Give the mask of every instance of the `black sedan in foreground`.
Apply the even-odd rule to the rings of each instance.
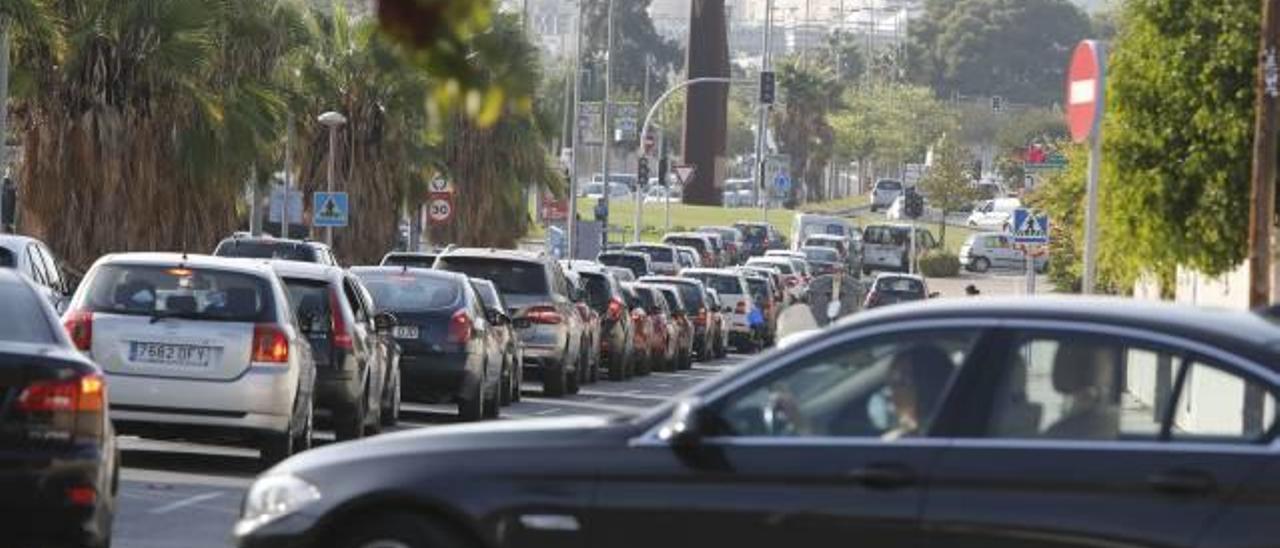
[[[110,537],[120,459],[112,426],[108,419],[106,390],[101,370],[76,350],[48,302],[37,294],[34,288],[15,273],[0,269],[0,300],[7,312],[0,314],[0,534],[3,546],[108,546]],[[89,323],[74,322],[72,336],[88,337]],[[71,311],[68,318],[79,318],[81,313]]]
[[[788,348],[772,351],[646,415],[504,423],[406,432],[304,452],[262,475],[250,489],[236,533],[241,546],[574,547],[843,547],[852,544],[875,547],[1122,547],[1271,546],[1280,535],[1280,446],[1276,444],[1280,357],[1280,327],[1257,315],[1117,300],[976,300],[907,304],[858,315]]]

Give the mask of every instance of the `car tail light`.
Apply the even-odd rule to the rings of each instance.
[[[252,346],[253,352],[252,361],[256,363],[287,363],[289,359],[289,342],[285,333],[279,326],[272,324],[260,324],[255,326]]]
[[[698,311],[697,315],[695,319],[695,323],[700,326],[705,326],[707,323],[707,309],[704,307],[700,307]]]
[[[533,323],[554,325],[562,323],[563,319],[560,313],[550,306],[540,306],[529,309],[525,316]]]
[[[473,330],[473,325],[465,310],[461,309],[453,314],[449,322],[448,333],[448,340],[450,343],[463,344],[469,343],[471,339]]]
[[[623,304],[621,300],[615,298],[610,300],[607,310],[607,318],[612,321],[617,321],[621,319]]]
[[[77,486],[66,489],[66,498],[69,503],[75,506],[84,507],[91,507],[96,503],[97,497],[96,490],[91,486]]]
[[[338,296],[335,291],[330,291],[330,309],[332,344],[334,348],[345,350],[351,350],[353,347],[353,340],[347,325],[340,305]]]
[[[36,381],[27,386],[19,396],[17,402],[18,409],[23,412],[57,412],[102,411],[104,406],[104,385],[102,377],[97,375],[87,375],[71,379],[48,381]]]
[[[93,333],[93,313],[88,311],[70,311],[66,316],[64,320],[64,327],[75,347],[80,350],[86,352],[91,350],[92,337]]]

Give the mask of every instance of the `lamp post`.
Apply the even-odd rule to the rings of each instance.
[[[335,174],[337,133],[338,128],[345,124],[348,120],[342,114],[333,111],[329,111],[319,115],[318,122],[327,127],[329,131],[329,156],[326,191],[333,192]],[[326,230],[326,245],[333,246],[333,228],[329,226]]]

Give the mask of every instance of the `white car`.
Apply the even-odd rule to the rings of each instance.
[[[1018,198],[999,198],[992,200],[986,200],[976,207],[967,220],[969,226],[974,228],[1009,231],[1013,211],[1024,206]]]
[[[785,285],[784,289],[788,304],[799,302],[804,298],[808,289],[804,274],[807,267],[803,266],[805,260],[792,257],[755,257],[748,260],[745,266],[760,267],[769,267],[777,270],[780,274]]]
[[[749,348],[753,342],[753,333],[748,319],[755,306],[745,277],[738,271],[723,269],[690,268],[682,271],[680,277],[700,280],[706,287],[717,291],[723,307],[721,312],[732,317],[728,331],[729,345],[739,349]]]
[[[1025,270],[1026,264],[1026,254],[1015,246],[1013,236],[1009,234],[991,234],[974,234],[969,237],[961,248],[959,255],[960,263],[969,271],[982,273],[992,268],[1005,269]],[[1033,257],[1034,268],[1038,272],[1044,272],[1048,265],[1048,258],[1044,256]]]
[[[675,185],[667,187],[657,186],[651,186],[646,194],[645,203],[680,203],[682,200],[682,187]]]
[[[274,463],[311,446],[316,371],[310,344],[292,310],[285,287],[268,262],[170,253],[130,253],[105,256],[95,262],[62,318],[77,347],[103,368],[109,390],[110,417],[119,431],[149,436],[221,440],[231,436],[259,447],[264,463]]]
[[[64,311],[69,300],[70,285],[61,269],[59,262],[46,245],[39,240],[25,236],[13,235],[0,235],[0,268],[13,269],[33,283],[37,292],[43,296],[59,313]]]
[[[901,181],[890,179],[881,179],[876,182],[871,192],[871,210],[873,213],[881,209],[889,208],[893,201],[904,193],[905,187]]]

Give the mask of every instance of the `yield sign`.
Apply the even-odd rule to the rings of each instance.
[[[682,185],[687,183],[692,177],[696,169],[696,167],[692,165],[680,165],[673,168],[677,181]]]
[[[1067,121],[1073,141],[1079,143],[1086,141],[1095,134],[1104,109],[1105,64],[1102,45],[1096,41],[1084,40],[1076,47],[1069,68],[1066,95],[1067,113]]]

